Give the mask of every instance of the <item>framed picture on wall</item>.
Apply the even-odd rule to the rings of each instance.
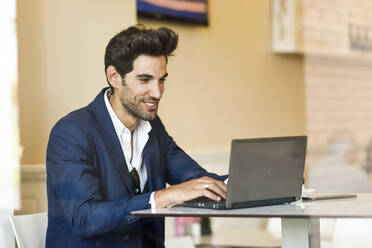
[[[208,25],[208,0],[137,0],[137,13],[139,17],[151,18],[171,20],[190,23],[204,25]]]

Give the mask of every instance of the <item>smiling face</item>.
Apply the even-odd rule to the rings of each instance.
[[[133,70],[129,73],[126,74],[123,80],[123,86],[120,92],[120,97],[122,105],[128,112],[130,114],[142,120],[152,120],[157,116],[157,112],[160,100],[164,91],[164,84],[167,73],[166,60],[164,56],[156,57],[145,55],[141,55],[133,62]]]
[[[147,55],[140,55],[133,63],[133,70],[126,74],[124,78],[118,77],[121,79],[121,83],[116,84],[115,91],[115,95],[119,96],[122,107],[121,115],[127,120],[129,116],[132,119],[152,120],[157,116],[157,112],[160,100],[164,91],[164,83],[167,76],[167,66],[165,56],[156,57]],[[130,115],[124,117],[123,115]]]

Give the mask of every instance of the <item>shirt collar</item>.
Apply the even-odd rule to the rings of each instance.
[[[104,99],[106,107],[108,111],[114,126],[116,132],[119,138],[124,132],[126,132],[130,133],[130,130],[121,122],[112,108],[108,98],[108,94],[110,90],[111,89],[107,89],[104,95]],[[146,134],[150,132],[152,128],[150,123],[148,121],[140,120],[139,124],[137,125],[135,129],[139,131],[138,132],[142,133],[146,133]]]

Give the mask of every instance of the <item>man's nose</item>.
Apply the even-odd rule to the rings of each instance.
[[[150,93],[151,97],[158,99],[160,99],[162,95],[163,91],[163,88],[161,84],[156,82],[156,83],[153,84],[151,88]]]

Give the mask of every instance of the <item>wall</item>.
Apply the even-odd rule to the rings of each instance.
[[[225,152],[229,150],[231,138],[285,135],[297,135],[305,133],[304,79],[303,57],[294,55],[276,55],[271,52],[271,5],[269,0],[232,0],[228,2],[221,0],[210,1],[210,26],[206,27],[147,20],[138,20],[149,26],[166,25],[176,30],[180,36],[180,44],[175,56],[170,58],[168,70],[170,74],[165,94],[160,109],[160,114],[170,133],[183,148],[191,153],[216,152]],[[45,148],[50,129],[59,118],[69,112],[90,102],[105,84],[103,68],[103,56],[106,43],[115,32],[135,22],[135,1],[123,0],[110,1],[110,6],[105,6],[105,2],[97,1],[19,0],[20,78],[20,101],[21,141],[25,149],[22,162],[30,164],[45,163]]]
[[[231,138],[241,138],[267,136],[292,135],[305,134],[304,78],[303,57],[294,55],[276,55],[271,50],[271,1],[267,0],[233,0],[228,2],[220,0],[210,1],[210,27],[194,26],[164,22],[156,22],[146,19],[139,19],[140,23],[154,27],[165,25],[175,29],[179,33],[180,39],[179,46],[175,56],[170,58],[168,69],[169,75],[164,96],[160,108],[160,115],[165,123],[168,130],[183,148],[193,153],[217,151],[229,151]]]
[[[339,132],[348,133],[354,137],[360,156],[359,161],[354,162],[365,165],[365,151],[372,136],[371,126],[372,122],[372,103],[370,99],[372,92],[372,87],[370,83],[372,79],[372,73],[370,69],[372,64],[372,44],[369,38],[372,34],[371,25],[372,17],[371,13],[372,7],[372,2],[367,0],[302,0],[303,14],[302,18],[304,41],[304,72],[306,92],[306,110],[307,132],[309,136],[307,161],[311,164],[320,160],[327,151],[327,145],[329,138]]]
[[[371,158],[372,132],[371,128],[372,122],[372,87],[371,83],[372,77],[372,45],[371,40],[372,2],[367,0],[302,0],[303,6],[303,30],[305,43],[304,58],[306,97],[307,115],[306,113],[307,131],[309,136],[307,161],[309,166],[310,176],[312,166],[325,166],[331,163],[324,162],[336,153],[331,147],[335,144],[348,143],[350,148],[343,151],[340,145],[337,150],[340,157],[338,171],[343,171],[344,165],[352,165],[356,167],[364,167],[368,173],[372,165],[372,160],[367,158],[368,154]],[[311,185],[320,189],[323,182],[327,181],[328,187],[345,190],[357,187],[357,183],[347,183],[345,179],[354,177],[348,172],[342,184],[338,184],[326,177],[317,179],[321,185]],[[345,153],[354,154],[354,159],[346,159]],[[359,185],[363,185],[362,179],[358,179]],[[324,167],[323,172],[326,176],[327,171]],[[365,171],[360,170],[360,175]],[[362,190],[363,186],[358,189]]]
[[[105,46],[111,37],[125,27],[136,24],[135,1],[129,0],[113,0],[109,1],[89,0],[81,0],[77,1],[69,0],[18,0],[18,28],[19,50],[19,94],[21,143],[24,149],[22,164],[36,164],[45,163],[45,154],[48,137],[51,128],[59,118],[77,108],[87,105],[96,95],[101,88],[106,86],[104,71],[103,59]]]

